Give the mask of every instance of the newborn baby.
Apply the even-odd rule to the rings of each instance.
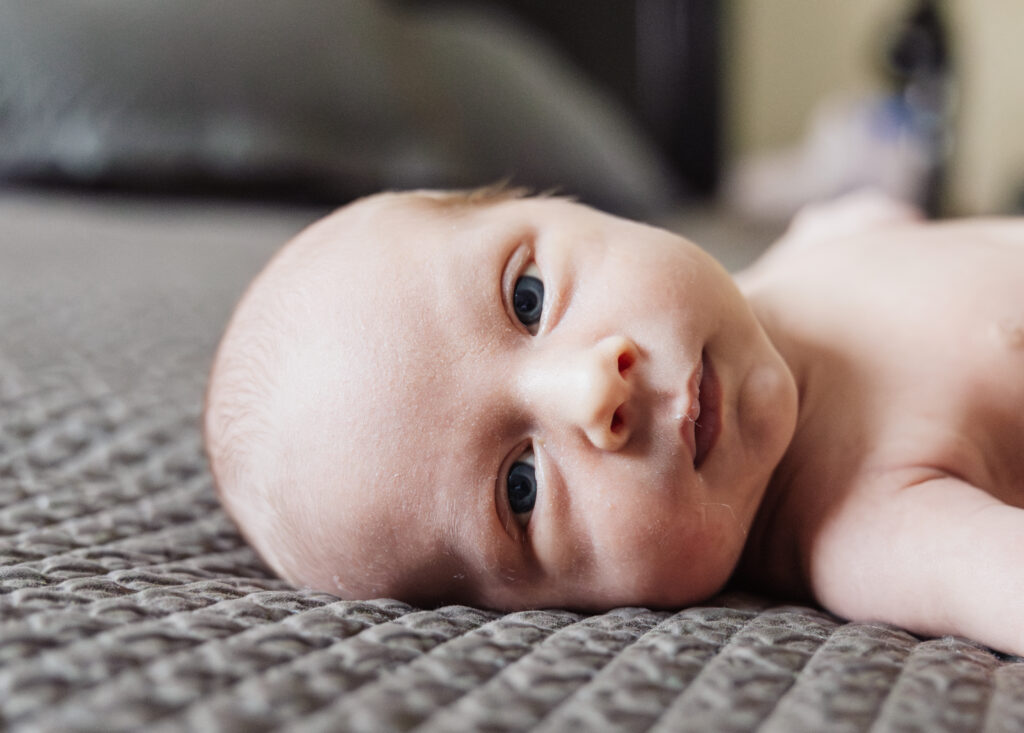
[[[706,599],[732,578],[736,585],[795,599],[813,599],[842,617],[893,622],[920,633],[968,635],[1001,650],[1024,655],[1024,223],[1008,219],[926,224],[895,204],[866,195],[804,212],[777,245],[735,279],[693,243],[671,233],[601,213],[569,200],[489,191],[385,193],[356,202],[310,227],[284,248],[251,285],[231,320],[215,360],[204,419],[208,453],[223,504],[267,563],[291,582],[352,598],[391,596],[419,604],[461,602],[503,609],[554,606],[598,610],[626,604],[673,608]]]

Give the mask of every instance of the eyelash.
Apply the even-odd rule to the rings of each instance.
[[[545,287],[539,269],[535,263],[530,263],[512,283],[509,299],[510,311],[517,322],[533,336],[539,331],[539,324],[544,312]]]
[[[506,471],[501,482],[502,499],[512,520],[524,529],[529,523],[539,491],[535,468],[535,457],[532,447],[528,446],[519,453]],[[532,336],[537,334],[545,309],[543,280],[539,269],[535,262],[530,262],[513,280],[508,293],[509,310],[513,319]]]
[[[528,447],[519,454],[506,473],[504,484],[504,494],[511,517],[524,529],[528,524],[539,493],[539,483],[536,478],[534,451]],[[517,504],[527,507],[517,512]]]

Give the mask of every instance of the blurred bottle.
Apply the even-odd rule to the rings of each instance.
[[[857,189],[870,188],[917,207],[933,218],[941,213],[944,184],[952,145],[954,79],[946,26],[937,0],[915,0],[886,36],[878,55],[885,84],[877,93],[854,95],[840,91],[822,98],[813,111],[805,138],[795,147],[757,155],[739,163],[725,186],[728,198],[738,210],[757,217],[785,219],[807,203],[834,198]]]
[[[919,0],[896,28],[886,57],[886,71],[893,88],[893,100],[907,132],[921,149],[923,165],[921,176],[919,204],[928,216],[934,217],[941,213],[944,186],[954,138],[952,131],[954,92],[954,80],[947,28],[937,0]]]

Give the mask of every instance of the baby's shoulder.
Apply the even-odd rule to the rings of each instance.
[[[772,244],[755,265],[755,269],[783,264],[812,250],[829,245],[855,235],[874,231],[895,225],[917,222],[923,218],[921,212],[914,207],[873,190],[862,190],[831,200],[809,204],[796,214],[782,237]]]
[[[795,223],[793,229],[749,270],[736,278],[748,297],[772,306],[773,311],[797,313],[802,317],[829,316],[830,307],[864,316],[881,309],[888,311],[887,321],[901,313],[914,314],[918,329],[930,319],[920,320],[919,306],[928,306],[930,315],[939,316],[944,307],[969,315],[968,321],[991,317],[993,310],[1015,310],[1020,282],[1024,281],[1024,218],[978,218],[929,222],[906,218],[883,219],[881,215],[870,222],[827,227],[822,223]],[[840,221],[827,212],[819,215],[834,223]]]
[[[810,204],[799,211],[789,226],[784,239],[820,244],[862,233],[885,228],[894,225],[923,221],[923,212],[908,203],[894,199],[874,190],[868,189],[854,192],[832,200]]]
[[[843,273],[845,282],[855,282],[864,275],[875,277],[883,268],[901,278],[900,265],[926,274],[936,269],[923,259],[938,255],[941,262],[972,265],[975,278],[979,267],[1001,269],[1024,263],[1024,217],[974,218],[927,221],[916,208],[873,191],[860,191],[829,201],[808,205],[797,214],[784,235],[768,249],[749,271],[740,275],[740,283],[795,274],[802,277],[811,269],[826,277],[830,268]]]

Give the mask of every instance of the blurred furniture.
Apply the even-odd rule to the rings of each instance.
[[[730,0],[726,32],[728,89],[726,93],[730,156],[742,158],[792,146],[807,134],[808,123],[821,100],[838,93],[859,96],[883,86],[879,67],[900,21],[918,4],[916,0],[860,0],[856,2],[808,2],[804,0]],[[987,214],[1021,212],[1024,187],[1024,138],[1018,131],[1024,127],[1024,87],[1017,78],[1024,62],[1024,44],[1019,43],[1024,21],[1024,4],[997,0],[941,0],[935,4],[942,10],[948,37],[955,87],[952,103],[953,142],[942,209],[948,215]]]
[[[705,197],[714,193],[721,168],[722,128],[721,96],[723,83],[722,41],[725,10],[717,0],[610,0],[582,5],[564,0],[491,0],[469,3],[464,0],[402,0],[415,7],[488,6],[509,11],[537,31],[608,92],[644,126],[672,166],[687,194]]]
[[[0,180],[191,194],[250,195],[267,198],[338,203],[385,188],[474,187],[505,179],[540,190],[557,189],[614,212],[645,218],[672,205],[677,189],[665,159],[635,120],[526,26],[487,14],[476,4],[443,14],[426,12],[426,6],[379,0],[262,0],[257,6],[246,0],[111,0],[55,6],[49,2],[0,4]]]

